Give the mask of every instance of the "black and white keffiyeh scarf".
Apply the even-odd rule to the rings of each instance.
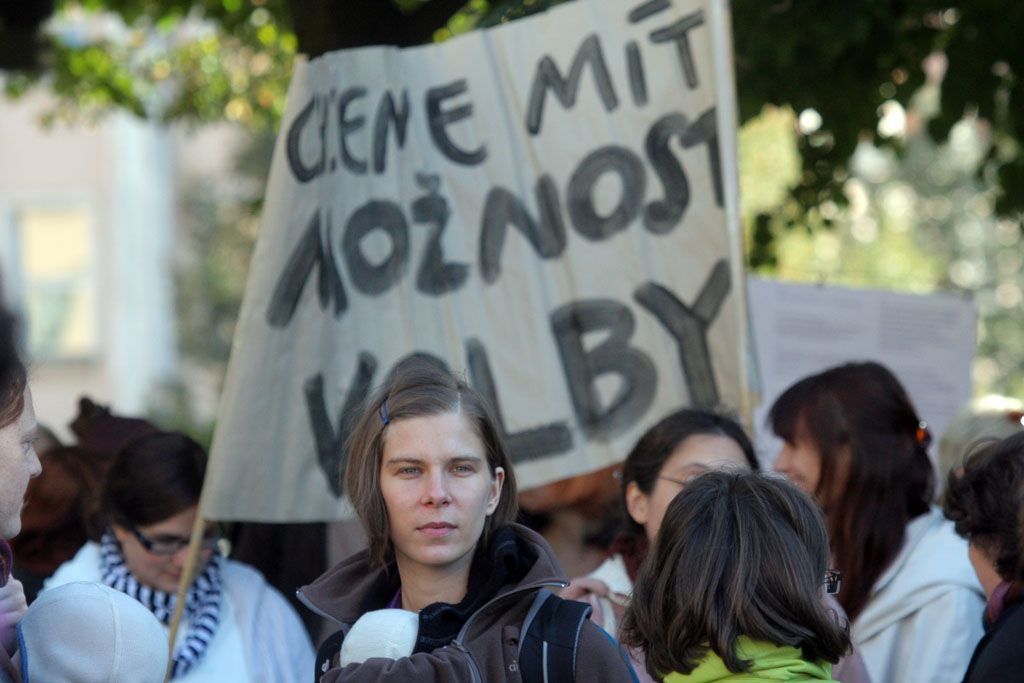
[[[220,620],[221,600],[221,572],[224,558],[217,552],[211,558],[204,569],[195,579],[187,592],[184,618],[189,626],[185,637],[177,646],[174,653],[172,678],[178,678],[189,672],[202,658],[217,629]],[[136,599],[146,607],[165,625],[170,624],[175,608],[177,595],[141,585],[128,568],[118,543],[113,534],[108,530],[101,538],[101,575],[103,583]]]

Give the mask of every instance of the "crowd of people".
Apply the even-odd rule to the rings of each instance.
[[[0,313],[0,681],[239,681],[552,683],[558,681],[824,681],[892,683],[1020,681],[1024,663],[1024,437],[1020,410],[1006,409],[990,430],[972,412],[944,446],[938,474],[927,454],[932,435],[894,374],[878,363],[850,363],[804,378],[782,393],[769,410],[768,425],[784,445],[766,472],[743,426],[724,412],[687,407],[666,416],[645,432],[617,470],[621,522],[595,570],[570,579],[545,537],[522,522],[515,473],[490,406],[465,380],[419,357],[398,366],[368,400],[347,444],[345,492],[366,534],[367,545],[297,591],[298,600],[328,625],[312,637],[293,607],[256,569],[227,557],[219,528],[196,521],[208,455],[188,436],[139,423],[102,448],[49,444],[41,466],[28,372],[16,350],[13,318]],[[29,481],[51,466],[55,475],[37,496],[55,511],[46,526],[25,511],[26,533],[18,546]],[[186,576],[190,539],[204,529],[195,574]],[[30,591],[14,574],[23,554]]]

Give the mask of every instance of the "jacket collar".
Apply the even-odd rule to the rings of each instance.
[[[313,611],[342,625],[353,623],[367,611],[383,608],[398,588],[399,580],[393,565],[388,569],[370,567],[368,551],[364,550],[342,561],[313,582],[297,591],[298,598]],[[509,525],[517,536],[531,545],[537,555],[537,559],[520,581],[502,586],[482,610],[497,602],[504,596],[522,589],[550,585],[567,585],[568,579],[549,545],[539,534],[521,525]]]
[[[695,669],[686,675],[674,672],[664,678],[665,683],[715,683],[727,681],[735,683],[755,683],[777,681],[824,681],[835,683],[831,674],[831,666],[826,662],[814,662],[803,659],[801,650],[795,647],[778,645],[741,636],[736,641],[736,654],[743,660],[750,662],[750,668],[748,672],[734,673],[727,668],[723,660],[710,649]]]

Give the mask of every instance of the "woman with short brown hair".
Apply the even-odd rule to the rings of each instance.
[[[318,681],[430,682],[434,681],[521,682],[522,627],[543,588],[561,588],[568,583],[549,546],[539,535],[512,522],[517,511],[514,473],[492,414],[477,392],[437,364],[415,357],[395,369],[384,385],[369,399],[346,448],[345,491],[367,533],[369,548],[340,563],[298,594],[305,604],[341,628],[319,648]],[[599,627],[586,620],[579,631],[574,663],[577,681],[629,681],[632,673],[626,657]],[[396,630],[377,638],[363,636],[371,624]],[[362,643],[359,656],[351,654],[355,643]],[[400,640],[402,648],[385,647]]]
[[[822,594],[838,590],[838,576],[829,571],[828,538],[821,515],[809,498],[783,479],[734,470],[710,471],[694,478],[670,503],[652,549],[642,564],[622,628],[622,641],[644,652],[646,668],[653,679],[667,682],[747,680],[832,681],[830,666],[849,650],[849,634],[825,604]]]

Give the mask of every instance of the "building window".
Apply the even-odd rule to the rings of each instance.
[[[89,213],[84,207],[22,207],[14,214],[19,256],[20,292],[28,328],[28,347],[32,358],[37,361],[80,361],[94,358],[98,351],[95,259]]]

